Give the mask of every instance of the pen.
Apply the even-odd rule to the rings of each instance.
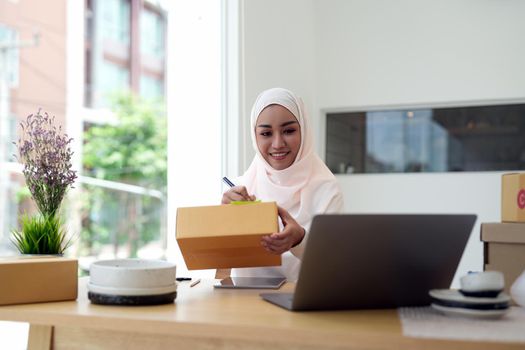
[[[243,192],[236,192],[245,198],[244,201],[237,201],[240,202],[253,202],[255,197],[251,196],[246,197],[241,193]],[[233,188],[236,185],[230,181],[227,177],[223,177],[222,179],[224,183],[225,183],[229,186]],[[233,202],[231,203],[236,203],[234,202]]]
[[[223,177],[222,179],[228,186],[232,187],[236,186],[226,177]]]
[[[190,284],[190,288],[195,286],[196,285],[201,282],[201,279],[198,279],[196,280]]]

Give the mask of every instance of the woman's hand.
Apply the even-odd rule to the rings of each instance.
[[[222,204],[228,204],[233,201],[255,201],[256,199],[257,198],[253,195],[249,195],[245,186],[234,186],[227,191],[223,193],[222,202]]]
[[[278,207],[278,213],[283,223],[284,227],[283,231],[279,233],[272,233],[274,234],[262,237],[261,244],[270,252],[279,255],[289,250],[301,242],[305,235],[305,231],[285,209]]]

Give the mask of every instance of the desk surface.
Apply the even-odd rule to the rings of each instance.
[[[79,284],[79,296],[77,301],[7,306],[0,307],[0,319],[4,320],[28,322],[34,324],[108,331],[115,335],[121,333],[176,336],[203,340],[207,340],[208,345],[221,343],[216,346],[222,348],[229,343],[250,342],[259,344],[251,348],[361,348],[374,349],[393,348],[414,349],[423,347],[431,349],[452,346],[457,349],[502,348],[523,347],[523,344],[505,344],[423,339],[403,337],[396,310],[341,311],[319,312],[292,312],[282,309],[264,301],[258,295],[261,290],[239,290],[213,289],[213,280],[204,280],[193,288],[189,288],[189,282],[180,282],[178,288],[178,295],[174,304],[142,307],[104,306],[91,304],[87,298],[86,285],[87,279],[83,278]],[[286,284],[280,291],[291,291],[294,285]]]

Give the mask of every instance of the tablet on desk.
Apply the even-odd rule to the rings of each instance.
[[[230,277],[221,280],[214,285],[215,288],[229,288],[252,289],[279,289],[286,281],[285,277]]]

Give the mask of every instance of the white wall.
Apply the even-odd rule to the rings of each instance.
[[[378,0],[271,0],[250,0],[244,2],[244,58],[245,112],[247,117],[256,94],[265,88],[275,85],[288,87],[304,97],[317,130],[317,150],[324,158],[324,120],[326,111],[345,110],[382,106],[453,105],[460,103],[492,103],[499,100],[525,100],[525,20],[525,2],[518,0],[404,0],[400,1]],[[468,212],[478,214],[478,220],[457,274],[482,269],[482,246],[479,240],[479,222],[499,221],[500,173],[451,173],[447,174],[350,175],[338,176],[344,192],[347,212],[446,213]],[[250,160],[253,153],[246,153],[244,164]],[[249,138],[243,147],[251,149]]]
[[[493,172],[479,173],[403,174],[397,174],[385,175],[381,174],[369,175],[337,175],[338,180],[342,186],[345,196],[346,211],[352,213],[469,213],[478,214],[478,219],[473,229],[464,254],[457,271],[454,286],[458,285],[458,277],[471,270],[482,270],[483,245],[480,241],[480,222],[496,222],[500,220],[501,173]]]
[[[518,0],[404,0],[400,1],[376,0],[316,0],[315,5],[317,68],[316,82],[319,105],[325,107],[346,107],[368,105],[405,104],[514,98],[523,98],[525,94],[525,47],[524,43],[525,27],[523,17],[525,13],[525,2]]]
[[[242,2],[243,12],[243,39],[241,43],[241,48],[243,56],[243,66],[242,79],[244,92],[243,117],[248,121],[245,128],[244,141],[247,147],[239,146],[248,151],[241,155],[241,169],[246,169],[254,155],[250,140],[249,125],[250,110],[255,99],[259,93],[266,89],[274,87],[286,87],[302,96],[308,109],[312,111],[315,95],[315,69],[315,49],[313,13],[313,0],[248,0]]]

